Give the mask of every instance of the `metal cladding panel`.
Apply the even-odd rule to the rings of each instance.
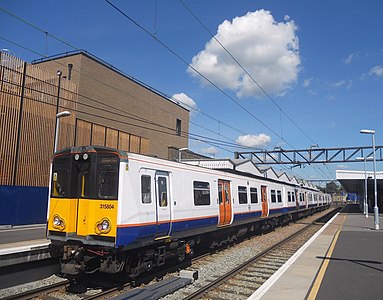
[[[46,187],[11,186],[0,186],[0,196],[2,208],[0,211],[0,225],[14,225],[37,224],[46,224],[46,216],[48,200],[48,188]]]

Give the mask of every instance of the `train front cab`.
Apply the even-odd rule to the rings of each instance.
[[[90,248],[95,244],[114,248],[115,243],[117,223],[119,166],[120,158],[118,153],[91,147],[82,147],[67,149],[56,153],[52,161],[50,195],[47,220],[47,238],[51,240],[53,244],[61,247],[65,244],[68,253],[82,247],[86,243]]]

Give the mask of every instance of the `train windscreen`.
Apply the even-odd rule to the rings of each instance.
[[[118,194],[119,158],[117,154],[105,152],[97,153],[93,152],[89,154],[70,153],[54,157],[52,168],[51,196],[58,198],[77,198],[100,199],[116,199]]]

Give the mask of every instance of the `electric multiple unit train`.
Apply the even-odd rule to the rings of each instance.
[[[324,194],[316,189],[234,170],[221,170],[208,168],[136,154],[104,147],[93,146],[71,147],[55,153],[51,168],[51,181],[47,220],[47,236],[51,241],[51,248],[62,252],[62,272],[71,275],[98,271],[110,273],[126,272],[130,276],[134,277],[155,267],[160,266],[170,259],[182,260],[189,255],[202,243],[208,242],[213,246],[233,241],[242,236],[253,231],[273,227],[327,208],[331,201],[330,195]]]

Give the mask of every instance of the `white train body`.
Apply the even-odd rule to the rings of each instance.
[[[57,245],[81,245],[82,249],[86,248],[105,247],[119,253],[142,249],[175,241],[182,241],[183,246],[197,237],[209,234],[215,234],[231,228],[248,231],[250,225],[262,220],[270,220],[278,217],[289,218],[301,212],[310,212],[329,205],[332,198],[313,188],[297,185],[297,180],[289,182],[272,179],[224,167],[216,169],[197,166],[192,163],[180,163],[102,147],[77,147],[58,152],[53,161],[50,205],[48,211],[48,237]],[[121,270],[121,260],[117,257],[116,270]],[[87,160],[82,159],[86,152]]]

